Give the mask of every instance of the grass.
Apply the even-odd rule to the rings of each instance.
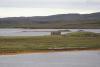
[[[86,21],[82,21],[84,20],[76,21],[78,20],[74,21],[64,21],[60,20],[62,21],[52,21],[48,22],[50,21],[44,23],[40,22],[42,23],[32,22],[21,22],[15,23],[17,22],[8,23],[10,22],[6,23],[7,22],[3,23],[5,22],[0,23],[0,28],[25,28],[38,29],[100,29],[100,21],[88,21],[90,20]]]
[[[53,49],[58,48],[56,49],[62,48],[66,49],[67,48],[83,48],[81,47],[90,48],[100,48],[100,38],[99,34],[98,36],[93,36],[94,33],[92,33],[92,36],[88,36],[87,38],[87,36],[83,36],[85,33],[84,34],[82,33],[77,32],[77,33],[74,34],[73,32],[74,35],[78,34],[76,35],[82,35],[80,36],[73,36],[71,35],[72,33],[69,35],[71,36],[40,36],[28,37],[24,36],[26,37],[0,37],[0,52],[12,52],[23,51],[27,51],[40,50],[45,49],[43,50],[48,49]]]
[[[91,32],[79,31],[80,32],[76,32],[68,33],[67,36],[76,37],[96,37],[100,36],[100,34],[97,34],[93,32]]]

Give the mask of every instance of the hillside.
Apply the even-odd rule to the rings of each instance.
[[[45,28],[43,29],[48,28],[75,28],[73,29],[78,28],[95,28],[100,29],[100,12],[96,12],[98,13],[84,14],[62,14],[47,16],[42,16],[28,17],[14,17],[0,18],[0,28],[36,28],[34,29],[39,28]]]

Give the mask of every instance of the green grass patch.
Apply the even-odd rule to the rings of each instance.
[[[66,34],[67,36],[72,37],[96,37],[100,36],[100,34],[92,32],[87,32],[82,31],[78,32],[74,32]]]
[[[94,37],[93,35],[93,37],[89,36],[87,37],[83,37],[83,33],[79,33],[79,35],[82,35],[82,37],[80,36],[76,36],[75,34],[75,37],[71,36],[72,35],[71,33],[69,38],[69,36],[43,36],[29,37],[0,37],[0,52],[7,51],[30,51],[35,50],[48,49],[63,48],[72,48],[74,47],[79,48],[83,47],[90,48],[100,48],[100,36],[96,37],[98,36]]]

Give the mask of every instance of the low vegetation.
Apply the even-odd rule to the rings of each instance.
[[[16,52],[20,51],[18,52],[23,51],[21,52],[26,51],[42,50],[43,48],[43,50],[50,49],[60,49],[75,48],[100,48],[100,35],[98,35],[94,33],[88,32],[83,32],[85,33],[81,32],[74,32],[76,33],[72,33],[68,34],[68,36],[63,35],[65,36],[42,36],[26,37],[27,36],[23,37],[0,37],[0,50],[1,54],[3,52]]]
[[[80,32],[75,32],[69,33],[65,36],[76,37],[98,37],[99,35],[99,34],[91,32],[90,32],[78,31]]]
[[[31,22],[24,23],[18,22],[20,23],[4,23],[4,21],[2,25],[0,22],[0,28],[20,28],[33,29],[100,29],[100,22],[99,24],[100,21],[96,22],[97,21],[85,21],[87,22],[83,21],[48,21],[50,22],[41,23],[35,22],[37,23],[29,23]],[[81,22],[81,23],[80,24],[80,22]]]

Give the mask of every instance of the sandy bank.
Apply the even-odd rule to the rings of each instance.
[[[21,54],[34,53],[45,53],[52,52],[56,52],[69,51],[77,51],[90,50],[100,50],[100,48],[68,48],[66,49],[44,49],[36,50],[24,51],[26,50],[22,51],[0,51],[0,55],[12,55]]]

